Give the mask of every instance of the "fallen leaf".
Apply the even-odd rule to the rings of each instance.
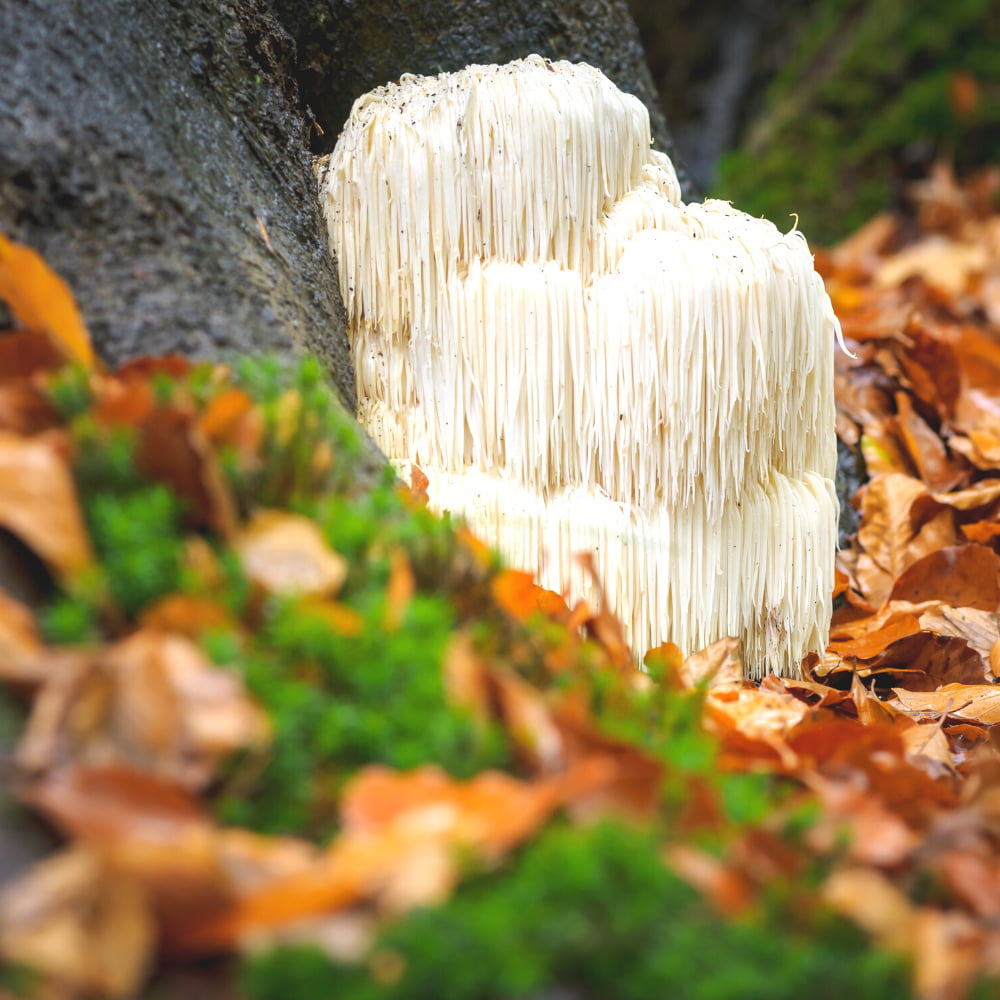
[[[73,763],[103,765],[114,763],[154,774],[192,788],[203,787],[214,775],[221,760],[236,750],[266,742],[270,730],[265,714],[246,696],[239,674],[216,667],[194,643],[181,636],[142,630],[103,651],[69,654],[50,660],[51,672],[37,697],[17,750],[18,765],[34,775]]]
[[[235,544],[246,574],[268,592],[328,596],[337,592],[347,576],[347,560],[331,549],[317,524],[309,518],[276,510],[258,510],[236,539]]]
[[[93,556],[72,478],[64,458],[54,439],[44,435],[24,439],[8,432],[0,432],[0,525],[15,535],[60,574],[68,577],[80,572],[92,563]]]
[[[735,638],[723,638],[700,651],[685,658],[678,668],[678,676],[683,686],[690,690],[701,684],[709,688],[741,686],[743,673],[742,661],[740,655],[740,641]]]
[[[919,276],[949,297],[954,297],[963,293],[974,276],[982,273],[987,268],[988,258],[984,248],[978,245],[958,243],[938,236],[931,236],[883,261],[875,276],[875,284],[885,287],[900,284],[912,277]]]
[[[385,628],[391,630],[399,628],[403,623],[406,611],[416,591],[416,583],[408,556],[403,550],[396,548],[390,554],[390,571],[385,596],[385,612],[383,624]]]
[[[897,424],[902,438],[923,482],[933,491],[947,491],[967,478],[968,466],[964,461],[950,457],[943,441],[916,411],[908,393],[898,392],[896,396],[897,410]]]
[[[495,600],[504,611],[519,621],[525,622],[538,613],[559,620],[568,614],[565,600],[557,593],[543,588],[536,584],[532,573],[506,569],[495,575],[491,581],[491,590]]]
[[[151,480],[168,484],[178,496],[188,503],[188,515],[198,527],[206,527],[228,539],[233,538],[236,530],[236,514],[235,503],[225,482],[214,451],[199,427],[195,413],[177,407],[165,406],[156,409],[142,421],[135,450],[135,462],[140,471]]]
[[[902,710],[916,714],[928,713],[974,721],[987,725],[992,725],[1000,721],[1000,686],[983,685],[948,684],[935,691],[927,692],[910,691],[898,688],[892,689]]]
[[[1000,917],[1000,860],[995,856],[984,856],[965,851],[947,851],[937,859],[936,866],[952,892],[966,903],[975,915],[987,921],[997,921]]]
[[[11,682],[41,679],[43,667],[36,664],[43,647],[33,613],[26,605],[9,596],[0,588],[0,680]]]
[[[231,912],[198,928],[192,939],[224,945],[270,932],[276,928],[341,911],[367,898],[378,898],[393,913],[446,899],[458,877],[461,851],[494,860],[534,833],[574,790],[573,782],[563,778],[529,784],[496,772],[484,772],[469,781],[456,781],[436,767],[425,767],[404,774],[375,766],[362,769],[346,786],[342,799],[343,831],[316,863],[285,878],[272,880],[237,903]]]
[[[237,626],[231,614],[219,604],[209,598],[183,593],[177,593],[164,596],[142,610],[139,622],[140,627],[154,631],[169,632],[195,639],[214,630],[234,630]]]
[[[155,931],[149,906],[141,887],[134,880],[119,873],[90,847],[76,846],[39,863],[23,875],[6,884],[0,894],[0,956],[11,965],[22,965],[61,990],[52,996],[89,995],[123,999],[136,996],[154,959]]]
[[[919,997],[952,999],[967,996],[977,974],[981,954],[982,930],[965,914],[923,907],[918,910],[914,925],[913,946],[914,964],[914,993]]]
[[[905,953],[912,949],[915,908],[903,892],[882,873],[868,867],[850,867],[836,870],[825,881],[822,887],[822,896],[826,903],[842,915],[850,919],[879,941],[882,947]]]
[[[672,870],[708,899],[717,911],[732,919],[748,912],[754,901],[753,887],[739,872],[721,860],[706,852],[687,844],[676,844],[668,847],[665,852],[665,860]]]
[[[858,541],[863,550],[864,561],[859,557],[856,575],[872,605],[879,606],[888,598],[897,577],[912,563],[946,545],[953,544],[956,539],[953,512],[935,503],[924,485],[917,480],[898,474],[887,474],[875,478],[866,487],[863,496]]]
[[[192,793],[179,784],[120,765],[98,766],[71,766],[55,771],[24,787],[20,797],[38,808],[66,834],[72,837],[94,840],[105,845],[116,841],[149,840],[169,843],[176,840],[193,827],[208,828],[212,824],[203,805]]]
[[[842,657],[855,657],[861,659],[869,659],[875,657],[899,639],[921,631],[921,622],[912,615],[904,614],[894,618],[880,627],[868,632],[861,631],[857,638],[830,641],[830,648]]]
[[[41,256],[32,248],[13,242],[0,234],[0,299],[6,301],[21,328],[29,332],[42,333],[56,345],[65,358],[79,362],[89,367],[93,366],[95,360],[89,336],[81,318],[72,294],[63,280],[50,269]]]
[[[993,612],[1000,604],[1000,556],[984,545],[969,544],[960,546],[944,546],[911,563],[898,577],[891,592],[891,599],[918,603],[928,600],[935,600],[954,606],[965,606]]]
[[[956,607],[942,605],[920,613],[919,623],[921,628],[941,635],[955,636],[963,639],[982,656],[986,664],[991,663],[991,652],[1000,638],[1000,620],[995,612],[967,607]]]

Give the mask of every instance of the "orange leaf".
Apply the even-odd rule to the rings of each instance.
[[[491,589],[495,599],[502,609],[519,621],[527,621],[536,613],[558,620],[568,616],[569,612],[564,599],[559,594],[545,589],[536,584],[531,573],[508,569],[496,575],[491,582]]]
[[[93,367],[95,359],[89,337],[69,288],[47,265],[35,250],[12,241],[0,234],[0,298],[6,301],[21,327],[26,331],[45,334],[66,358]]]
[[[860,659],[869,659],[876,656],[898,639],[917,633],[922,629],[919,622],[913,615],[902,615],[877,630],[846,641],[830,641],[830,648],[843,657],[856,657]]]
[[[414,575],[407,554],[401,549],[394,549],[390,556],[390,573],[386,591],[386,603],[384,625],[387,629],[398,629],[403,621],[408,607],[415,593],[416,587]]]
[[[1000,602],[1000,558],[993,550],[981,545],[971,544],[962,546],[947,546],[932,552],[913,563],[898,577],[891,593],[892,599],[918,603],[928,600],[935,600],[954,606],[964,606],[989,611],[995,610]]]

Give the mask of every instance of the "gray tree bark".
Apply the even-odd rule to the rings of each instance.
[[[0,230],[37,248],[74,289],[100,354],[112,364],[139,354],[175,352],[198,358],[224,358],[235,353],[312,351],[324,358],[346,405],[353,408],[354,390],[341,301],[318,207],[310,158],[332,146],[356,96],[405,72],[439,72],[474,62],[504,61],[533,52],[592,62],[650,105],[658,142],[669,148],[669,139],[625,0],[516,0],[503,4],[471,0],[175,0],[8,0],[0,15]]]

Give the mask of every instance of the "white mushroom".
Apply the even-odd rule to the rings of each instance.
[[[593,551],[604,586],[637,654],[668,638],[690,653],[725,635],[739,635],[751,672],[796,673],[806,652],[822,650],[827,639],[837,522],[832,351],[839,328],[803,237],[716,202],[684,205],[670,160],[651,149],[648,112],[592,67],[532,57],[503,66],[475,66],[433,78],[407,76],[358,100],[322,179],[323,200],[349,318],[361,422],[401,470],[415,463],[427,474],[432,505],[459,513],[516,566],[537,572],[543,585],[587,597],[591,585],[572,557],[581,550]]]

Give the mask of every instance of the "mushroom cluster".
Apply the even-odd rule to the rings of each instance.
[[[475,66],[435,77],[408,76],[359,98],[321,178],[321,194],[350,323],[360,420],[389,458],[405,471],[414,463],[428,476],[431,505],[460,515],[515,566],[536,572],[542,585],[592,599],[591,582],[573,555],[591,551],[607,597],[637,654],[666,639],[690,653],[725,635],[739,636],[750,673],[796,673],[806,653],[824,648],[828,631],[837,522],[832,354],[839,328],[804,238],[715,201],[684,205],[670,159],[652,149],[646,109],[592,67],[531,57],[503,66]]]

